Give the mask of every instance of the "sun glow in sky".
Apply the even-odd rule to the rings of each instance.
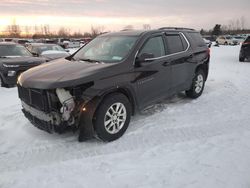
[[[125,26],[130,25],[137,29],[141,29],[144,24],[148,24],[153,28],[165,26],[172,26],[191,27],[197,29],[203,28],[208,29],[212,28],[216,23],[227,24],[232,20],[240,19],[242,17],[246,18],[244,25],[249,28],[250,23],[247,21],[250,15],[249,10],[250,4],[250,0],[240,0],[233,4],[226,0],[212,0],[208,1],[192,0],[187,1],[179,0],[157,0],[153,1],[149,0],[139,0],[135,1],[129,0],[124,1],[110,0],[23,0],[0,0],[0,32],[4,32],[8,26],[14,22],[23,27],[27,26],[32,27],[44,25],[49,25],[51,31],[56,31],[61,27],[65,27],[72,32],[79,32],[90,31],[91,26],[102,26],[104,30],[111,31],[120,30],[124,28]]]

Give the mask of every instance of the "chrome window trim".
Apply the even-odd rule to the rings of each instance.
[[[180,54],[184,53],[188,51],[191,45],[190,44],[188,40],[185,35],[181,32],[178,33],[178,34],[183,36],[183,37],[187,43],[188,44],[187,48],[183,51],[178,52],[170,54],[167,55],[154,58],[150,58],[144,60],[146,61],[151,61],[158,60],[164,58],[169,57]],[[138,53],[137,51],[136,56]]]

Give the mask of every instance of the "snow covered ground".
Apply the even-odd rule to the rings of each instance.
[[[9,188],[74,187],[109,187],[136,187],[151,188],[149,187],[181,188],[250,188],[250,182],[250,63],[238,63],[239,46],[211,47],[211,65],[209,78],[203,95],[196,100],[188,99],[182,94],[156,105],[142,113],[134,117],[125,135],[118,140],[110,143],[103,143],[96,140],[92,140],[82,143],[77,143],[77,136],[72,133],[61,135],[55,134],[51,135],[39,130],[31,125],[23,116],[17,94],[16,88],[10,89],[0,89],[0,188]]]

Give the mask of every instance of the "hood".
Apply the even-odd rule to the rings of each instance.
[[[42,52],[41,57],[47,58],[46,59],[47,61],[56,60],[54,59],[64,58],[70,56],[70,54],[66,52],[54,51],[47,51],[43,53]]]
[[[105,70],[110,70],[109,67],[117,65],[114,63],[93,63],[81,61],[71,61],[64,59],[60,59],[52,62],[48,63],[32,68],[25,72],[19,77],[18,82],[21,86],[26,88],[49,89],[62,88],[75,86],[99,79],[103,75],[108,72]]]
[[[23,66],[31,66],[38,65],[45,62],[45,59],[44,58],[32,57],[22,57],[14,56],[16,57],[12,57],[0,58],[0,64],[16,65]]]

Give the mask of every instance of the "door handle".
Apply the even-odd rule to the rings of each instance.
[[[163,66],[168,66],[172,63],[168,61],[167,61],[163,63]]]
[[[188,58],[193,58],[194,56],[194,54],[192,54],[188,56],[190,57]]]

